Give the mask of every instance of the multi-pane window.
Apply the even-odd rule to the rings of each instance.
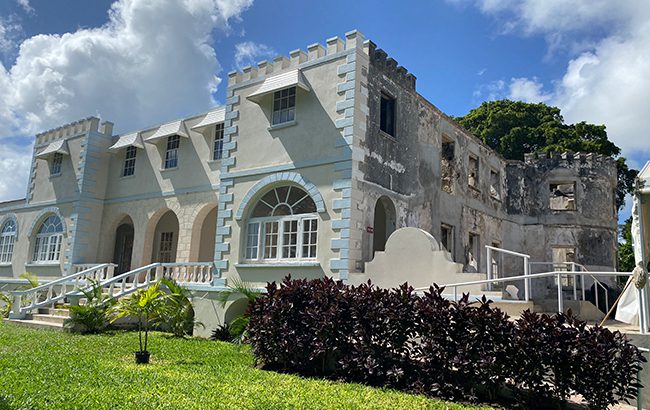
[[[134,175],[135,171],[136,158],[137,152],[137,148],[133,146],[126,147],[124,166],[123,164],[122,175],[123,177],[128,176]]]
[[[289,122],[294,121],[295,117],[296,87],[292,87],[274,92],[274,100],[272,118],[272,125],[276,125]]]
[[[33,257],[33,262],[40,263],[58,262],[60,258],[63,236],[63,225],[61,219],[55,215],[51,215],[42,223],[36,235],[34,244]]]
[[[165,155],[164,169],[169,169],[178,167],[178,151],[180,143],[180,137],[177,135],[173,135],[168,137]]]
[[[381,95],[380,108],[380,128],[383,132],[392,136],[395,136],[395,105],[395,99],[391,97],[386,94],[382,93]]]
[[[173,253],[174,242],[173,241],[174,232],[161,232],[159,247],[159,262],[166,263],[174,262],[175,256]]]
[[[262,196],[252,211],[251,218],[247,226],[245,248],[245,259],[251,261],[257,260],[267,262],[281,260],[293,260],[314,259],[316,255],[317,243],[318,217],[315,204],[311,197],[303,190],[294,186],[283,186],[272,189]]]
[[[213,160],[221,160],[223,152],[224,128],[224,124],[220,123],[216,125],[215,132],[215,136],[213,150]]]
[[[14,220],[8,220],[2,227],[0,234],[0,263],[10,263],[12,258],[17,230],[16,224]]]
[[[50,175],[52,176],[56,176],[61,174],[62,163],[63,159],[63,154],[56,152],[58,153],[54,153],[51,161],[50,170]]]

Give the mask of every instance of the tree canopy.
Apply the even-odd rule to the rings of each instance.
[[[524,153],[547,152],[551,151],[562,152],[567,151],[593,153],[609,156],[616,159],[618,172],[617,205],[620,209],[624,204],[626,194],[632,192],[634,185],[634,179],[638,171],[629,168],[624,157],[620,157],[621,149],[608,139],[605,125],[595,125],[583,121],[575,124],[566,124],[559,108],[540,103],[528,103],[504,99],[495,101],[484,102],[477,108],[471,110],[467,115],[454,118],[457,122],[507,159],[524,160]]]

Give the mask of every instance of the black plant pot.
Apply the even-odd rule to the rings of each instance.
[[[146,351],[137,351],[139,352],[135,352],[135,360],[136,364],[148,364],[149,362],[150,356],[150,352]]]

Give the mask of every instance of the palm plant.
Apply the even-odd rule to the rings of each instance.
[[[148,350],[148,335],[151,325],[160,323],[164,316],[167,308],[165,294],[160,288],[160,282],[156,282],[155,284],[145,289],[140,290],[126,298],[120,299],[116,305],[111,308],[111,323],[123,317],[132,317],[137,319],[138,326],[139,346],[139,351],[135,353],[136,363],[148,363],[150,354]]]
[[[68,329],[82,333],[97,333],[105,329],[107,322],[107,313],[110,307],[114,302],[110,297],[102,292],[102,287],[98,281],[94,279],[89,279],[90,285],[79,291],[86,297],[86,303],[82,305],[70,306],[70,317],[64,321],[64,326]]]
[[[6,293],[0,292],[0,302],[4,305],[0,306],[0,318],[4,318],[8,317],[12,307],[13,303],[12,297]]]
[[[240,279],[233,279],[227,287],[228,289],[218,293],[217,298],[223,308],[224,308],[231,299],[232,296],[241,295],[248,300],[248,306],[263,294],[263,290],[255,287],[251,284]],[[240,344],[245,340],[247,333],[247,328],[250,318],[247,310],[244,314],[235,318],[228,324],[227,323],[232,338],[232,342]]]
[[[177,337],[183,337],[186,335],[191,335],[195,326],[203,326],[203,324],[195,320],[195,314],[193,306],[189,298],[191,295],[188,289],[180,285],[174,279],[162,278],[162,284],[170,291],[166,297],[167,301],[167,308],[163,316],[163,321],[173,335]]]

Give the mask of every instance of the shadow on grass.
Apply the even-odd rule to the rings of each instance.
[[[8,404],[6,399],[4,396],[0,395],[0,410],[12,410],[13,408]]]

